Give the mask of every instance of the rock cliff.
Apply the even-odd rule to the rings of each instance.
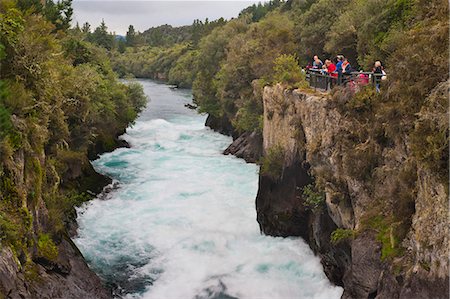
[[[286,90],[280,85],[273,87],[265,87],[263,96],[264,108],[263,148],[265,157],[262,165],[256,204],[258,222],[263,233],[275,236],[302,236],[321,258],[326,273],[330,280],[346,289],[342,298],[448,298],[448,187],[432,173],[418,164],[412,155],[408,139],[399,132],[398,140],[386,140],[381,136],[375,139],[359,131],[363,119],[355,117],[338,98],[325,94]],[[449,89],[446,82],[439,87],[445,91]],[[282,161],[278,170],[276,161]]]
[[[99,278],[90,270],[81,253],[70,238],[76,229],[76,214],[74,206],[90,199],[95,194],[100,192],[112,180],[95,172],[85,155],[65,152],[65,156],[59,155],[60,164],[57,164],[41,150],[27,148],[17,150],[9,156],[3,158],[6,162],[1,170],[0,189],[5,210],[1,210],[0,221],[1,226],[0,236],[3,243],[0,249],[0,298],[70,298],[79,299],[112,297]],[[97,152],[93,147],[91,153]]]

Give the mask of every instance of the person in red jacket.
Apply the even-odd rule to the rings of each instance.
[[[332,60],[327,59],[325,62],[325,64],[327,68],[327,74],[332,77],[337,79],[338,75],[336,71],[336,66],[335,64],[330,61]]]
[[[327,75],[331,76],[333,78],[328,79],[330,84],[330,90],[336,83],[336,81],[338,77],[338,74],[336,70],[336,66],[335,64],[331,62],[332,61],[328,59],[324,61],[326,62],[325,63]],[[328,88],[328,84],[327,82],[327,86]]]

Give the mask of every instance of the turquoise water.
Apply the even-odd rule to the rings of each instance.
[[[315,257],[305,242],[298,238],[275,238],[261,235],[256,220],[255,201],[258,179],[258,167],[239,159],[220,154],[233,140],[204,127],[205,117],[185,108],[184,104],[190,102],[192,97],[189,90],[176,90],[162,84],[141,80],[145,91],[151,100],[146,110],[123,137],[133,148],[123,148],[103,155],[92,163],[97,170],[112,177],[118,187],[78,209],[79,235],[75,241],[93,269],[113,288],[118,297],[167,299],[186,298],[321,298],[325,299],[340,298],[343,289],[331,285],[324,274],[319,259]]]

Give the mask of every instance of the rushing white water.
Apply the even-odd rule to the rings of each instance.
[[[187,90],[174,90],[165,85],[149,81],[140,81],[152,101],[133,127],[128,129],[124,137],[133,147],[129,149],[122,148],[102,156],[93,163],[97,170],[112,177],[120,186],[107,194],[107,200],[99,198],[92,201],[78,210],[79,235],[75,241],[93,269],[118,293],[127,298],[185,299],[196,298],[321,298],[325,299],[340,298],[343,289],[331,285],[324,274],[319,260],[300,238],[275,238],[261,235],[258,227],[254,202],[257,189],[257,166],[231,156],[225,156],[220,153],[232,140],[204,127],[205,117],[185,108],[183,104],[191,102],[191,93]]]

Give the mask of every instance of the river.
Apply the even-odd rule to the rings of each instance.
[[[276,238],[261,235],[256,218],[255,201],[258,179],[258,167],[231,156],[225,156],[220,153],[232,142],[231,138],[216,133],[204,126],[206,117],[184,107],[192,98],[190,90],[173,89],[166,85],[148,80],[139,80],[150,100],[147,108],[123,137],[132,148],[121,148],[103,155],[93,163],[96,170],[113,178],[116,187],[78,209],[78,235],[75,241],[91,267],[115,292],[118,297],[168,299],[213,298],[217,299],[246,298],[321,298],[325,299],[340,298],[343,288],[332,286],[324,274],[320,261],[312,252],[306,243],[300,238]]]

